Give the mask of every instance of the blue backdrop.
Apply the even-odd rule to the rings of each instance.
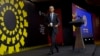
[[[81,31],[83,39],[84,38],[93,37],[92,24],[92,18],[90,13],[82,9],[78,8],[77,7],[76,14],[77,12],[77,16],[83,17],[82,18],[84,21],[84,25],[81,26]]]

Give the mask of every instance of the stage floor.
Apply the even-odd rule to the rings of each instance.
[[[61,46],[59,47],[60,49],[59,53],[54,52],[56,53],[52,55],[48,55],[49,49],[49,47],[36,49],[37,50],[31,50],[18,53],[10,55],[6,55],[8,56],[100,56],[100,52],[98,52],[100,51],[100,47],[95,47],[97,46],[90,44],[92,45],[86,45],[86,48],[80,51],[74,51],[72,50],[72,46]],[[96,53],[95,54],[95,52],[96,52]],[[96,55],[96,54],[97,54],[98,55]],[[97,51],[97,50],[98,50],[98,51]]]

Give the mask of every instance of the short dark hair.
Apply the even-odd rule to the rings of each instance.
[[[50,5],[49,8],[51,7],[55,8],[54,7],[53,5]]]

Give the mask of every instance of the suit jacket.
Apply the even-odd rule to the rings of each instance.
[[[50,32],[51,31],[50,28],[52,28],[52,31],[56,33],[57,33],[58,30],[56,26],[55,28],[55,25],[59,25],[59,19],[57,14],[55,12],[53,15],[53,20],[51,22],[51,18],[49,13],[47,16],[47,24],[50,24],[52,22],[53,23],[53,27],[49,27]]]

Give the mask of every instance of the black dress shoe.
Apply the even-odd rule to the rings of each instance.
[[[56,52],[59,53],[59,51]]]
[[[57,49],[56,52],[59,53],[59,49]]]
[[[54,53],[53,52],[49,52],[48,55],[53,55]]]

